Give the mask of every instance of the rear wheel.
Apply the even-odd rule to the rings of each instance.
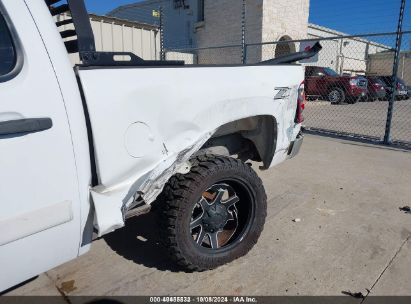
[[[216,268],[246,254],[256,243],[263,229],[266,215],[266,196],[261,180],[250,166],[236,159],[219,156],[199,156],[193,160],[193,165],[190,172],[186,175],[178,174],[172,177],[165,187],[161,196],[159,210],[161,237],[173,260],[186,269],[192,271],[199,271]]]
[[[335,104],[339,104],[345,101],[345,94],[343,90],[339,88],[333,88],[329,91],[328,95],[328,99],[331,103]]]
[[[366,95],[364,96],[360,98],[359,97],[359,101],[364,102],[373,102],[375,99],[372,97],[368,95]]]

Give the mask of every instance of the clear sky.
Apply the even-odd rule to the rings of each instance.
[[[328,27],[351,34],[395,31],[398,19],[400,4],[401,0],[310,0],[310,22]],[[100,14],[104,14],[121,5],[139,2],[142,0],[85,0],[89,12]],[[407,0],[407,5],[405,13],[404,29],[411,30],[411,0]]]
[[[339,30],[350,34],[363,33],[388,32],[396,31],[399,15],[399,11],[401,0],[310,0],[310,22]],[[408,17],[411,15],[411,1],[409,0],[405,11],[404,29],[411,29],[411,18]]]
[[[86,5],[89,12],[98,14],[103,15],[115,8],[122,5],[127,4],[139,2],[142,0],[85,0]]]

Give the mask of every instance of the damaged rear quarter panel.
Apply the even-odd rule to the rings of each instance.
[[[124,225],[124,212],[133,201],[137,192],[148,204],[152,203],[170,177],[185,166],[188,160],[212,135],[221,125],[244,118],[261,115],[273,115],[277,122],[277,150],[287,149],[290,141],[288,132],[290,117],[287,100],[274,100],[275,87],[290,87],[294,92],[304,76],[302,66],[290,65],[286,66],[195,67],[175,67],[99,69],[81,69],[79,73],[87,104],[93,133],[97,169],[100,184],[91,190],[96,212],[96,219],[100,236]]]

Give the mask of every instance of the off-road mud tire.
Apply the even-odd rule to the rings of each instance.
[[[175,174],[168,182],[158,200],[157,211],[160,228],[160,238],[163,244],[167,249],[172,260],[187,271],[201,271],[213,269],[236,259],[248,253],[256,243],[262,231],[265,222],[267,205],[265,192],[262,181],[251,167],[240,160],[229,157],[212,155],[202,155],[191,159],[192,166],[190,172],[186,174]],[[247,233],[224,250],[204,250],[198,247],[190,233],[189,224],[193,207],[202,195],[203,191],[214,184],[228,179],[234,179],[240,181],[248,188],[253,198],[254,211],[249,217],[251,222]]]

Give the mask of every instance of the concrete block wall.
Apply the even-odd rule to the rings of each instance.
[[[237,45],[241,45],[242,37],[241,23],[242,9],[242,0],[205,0],[204,11],[205,18],[204,22],[197,24],[195,29],[197,41],[197,46],[200,48],[216,46]],[[236,64],[241,63],[241,48],[235,48],[202,50],[198,51],[198,57],[199,63],[228,64]],[[250,3],[256,0],[249,0]]]
[[[187,64],[190,65],[198,63],[197,62],[197,57],[195,54],[189,53],[180,52],[172,51],[166,51],[165,56],[166,56],[166,60],[171,60],[184,61],[186,65]]]
[[[301,39],[305,39],[307,34],[309,7],[309,0],[264,0],[263,3],[262,38],[262,42],[277,41],[283,36],[286,35],[290,37],[294,40]]]
[[[263,30],[262,26],[263,20],[263,14],[264,0],[247,0],[246,11],[246,44],[255,43],[261,43],[262,41]],[[262,47],[260,46],[251,46],[247,48],[247,63],[253,63],[261,61],[262,55],[261,57]]]
[[[246,43],[258,43],[270,41],[278,41],[281,37],[286,36],[290,39],[301,39],[306,38],[308,22],[309,4],[309,0],[246,0]],[[197,26],[196,30],[197,44],[199,48],[214,46],[236,44],[241,44],[241,30],[242,0],[205,0],[205,21]],[[252,46],[247,49],[247,56],[248,62],[254,62],[274,57],[276,45],[264,46]],[[215,56],[219,56],[221,63],[237,63],[238,59],[234,59],[230,49],[224,50],[215,50]],[[201,60],[201,54],[199,54],[199,63]],[[210,50],[207,56],[210,59]]]
[[[261,42],[279,41],[282,37],[288,40],[295,40],[307,38],[309,7],[309,0],[263,0],[262,34]],[[290,43],[289,46],[284,44],[276,44],[264,46],[262,49],[262,59],[264,60],[276,57],[276,49],[277,51],[277,55],[284,55],[289,47],[293,51],[298,51],[298,46],[294,43]],[[283,50],[277,50],[277,48],[281,49]]]

